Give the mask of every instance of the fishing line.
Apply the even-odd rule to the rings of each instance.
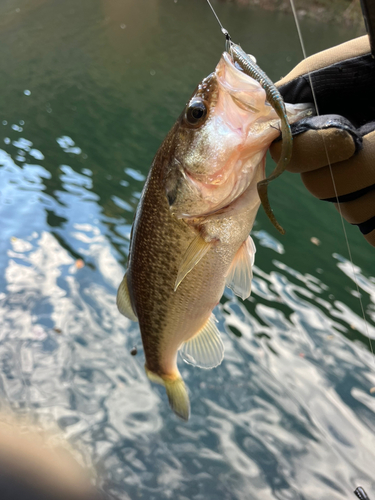
[[[366,334],[371,352],[373,356],[374,367],[375,369],[375,362],[374,351],[371,338],[369,333],[368,326],[359,287],[356,273],[349,242],[342,213],[340,201],[339,201],[337,189],[333,173],[332,165],[330,161],[326,143],[323,135],[321,136],[329,168],[330,174],[334,189],[335,196],[343,230],[348,253],[352,268],[354,282],[356,287],[361,310],[365,326]],[[294,0],[290,0],[292,10],[299,38],[303,54],[304,60],[306,61],[307,57],[302,35],[298,18],[295,7]],[[211,0],[206,0],[213,13],[218,23],[223,34],[226,36],[227,40],[230,40],[230,36],[227,30],[223,26],[210,1]],[[320,116],[317,100],[313,84],[310,70],[308,68],[308,76],[312,93],[315,108],[318,116]]]
[[[227,40],[231,38],[230,37],[229,33],[223,26],[212,5],[211,6],[210,0],[207,0],[207,2],[211,9],[220,26],[221,30],[222,33],[226,36]]]
[[[346,242],[347,249],[352,268],[354,282],[356,287],[363,318],[365,324],[366,336],[367,336],[371,352],[373,356],[374,367],[375,369],[375,362],[374,351],[371,338],[369,333],[367,320],[365,314],[356,274],[355,267],[353,262],[352,255],[343,217],[333,172],[332,165],[330,161],[326,143],[323,134],[321,137],[323,143],[326,156],[328,163],[330,174],[334,189],[335,197],[337,201],[337,205]],[[294,0],[290,0],[292,10],[297,30],[303,54],[305,62],[307,57],[297,14],[295,7]],[[307,71],[315,107],[318,116],[320,116],[315,92],[312,81],[311,72],[308,67]]]

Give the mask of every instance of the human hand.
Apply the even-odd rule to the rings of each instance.
[[[311,56],[300,63],[285,77],[276,84],[286,103],[299,103],[314,102],[309,77],[310,73],[318,107],[319,115],[301,120],[291,126],[294,138],[292,159],[287,168],[291,172],[299,173],[307,189],[319,199],[333,202],[338,209],[337,196],[343,217],[349,222],[358,226],[365,238],[371,245],[375,246],[375,61],[371,55],[368,37],[364,36]],[[281,141],[276,141],[271,146],[270,151],[275,162],[280,157]]]

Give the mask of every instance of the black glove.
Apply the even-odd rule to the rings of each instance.
[[[304,119],[292,125],[294,139],[292,159],[287,169],[292,172],[300,173],[303,181],[308,190],[321,200],[330,201],[338,205],[328,164],[331,164],[334,180],[343,217],[350,223],[358,225],[366,240],[375,247],[375,61],[371,55],[368,37],[364,36],[314,55],[301,62],[285,77],[276,84],[286,103],[299,103],[314,102],[308,73],[310,73],[320,116]],[[272,156],[276,162],[280,156],[281,142],[273,142],[270,149]]]

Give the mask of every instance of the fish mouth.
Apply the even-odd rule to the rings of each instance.
[[[261,109],[259,98],[263,101],[263,106],[266,99],[266,93],[259,83],[248,75],[244,73],[237,63],[236,64],[228,52],[224,52],[215,72],[219,86],[223,91],[229,93],[235,105],[242,110],[253,114],[259,113]]]
[[[258,128],[259,120],[269,121],[268,115],[272,108],[265,105],[266,93],[259,83],[244,73],[236,65],[229,54],[223,53],[215,72],[217,86],[217,99],[208,119],[191,149],[192,153],[188,160],[182,157],[176,158],[179,167],[181,183],[176,191],[177,198],[171,196],[170,207],[180,218],[191,218],[209,215],[229,205],[244,193],[251,182],[258,169],[269,143],[258,137],[259,130],[255,131],[254,127]],[[207,155],[205,165],[199,159]],[[180,190],[183,184],[184,195]],[[187,203],[181,203],[183,198]],[[198,157],[198,163],[194,161]]]
[[[265,106],[266,94],[260,84],[241,70],[228,53],[224,52],[214,73],[217,84],[217,99],[211,111],[207,125],[202,132],[202,136],[212,150],[220,149],[217,143],[221,141],[227,149],[215,157],[216,167],[207,171],[195,167],[194,163],[186,165],[183,160],[179,158],[179,163],[190,181],[194,186],[198,183],[205,187],[211,187],[220,186],[226,183],[234,170],[238,172],[245,166],[248,160],[248,138],[256,121],[268,115],[273,110],[269,105]],[[216,144],[212,137],[216,137]]]
[[[212,82],[216,82],[214,106],[210,110],[209,115],[202,127],[194,130],[194,135],[190,133],[188,146],[175,151],[176,162],[178,166],[178,173],[170,176],[168,199],[171,211],[178,218],[197,218],[212,214],[228,206],[239,198],[248,188],[252,182],[258,182],[264,178],[264,159],[271,142],[279,136],[279,118],[273,108],[267,102],[266,93],[259,82],[243,72],[228,53],[223,53],[213,75]],[[301,118],[306,112],[306,105],[294,106],[286,104],[286,108],[291,122]]]

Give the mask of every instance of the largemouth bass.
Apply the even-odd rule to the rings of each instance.
[[[219,303],[226,285],[244,300],[250,295],[255,246],[249,235],[260,203],[256,184],[265,178],[265,155],[270,144],[279,134],[279,118],[266,99],[266,93],[259,83],[242,71],[225,51],[215,70],[198,85],[182,113],[157,152],[144,187],[133,225],[127,271],[118,290],[117,301],[120,312],[132,320],[138,319],[146,358],[145,368],[148,378],[165,386],[171,407],[178,416],[185,420],[189,419],[190,407],[188,393],[177,366],[178,351],[186,362],[204,368],[212,368],[220,364],[224,355],[224,347],[211,310]],[[307,105],[286,105],[289,121],[299,120],[310,111]]]

